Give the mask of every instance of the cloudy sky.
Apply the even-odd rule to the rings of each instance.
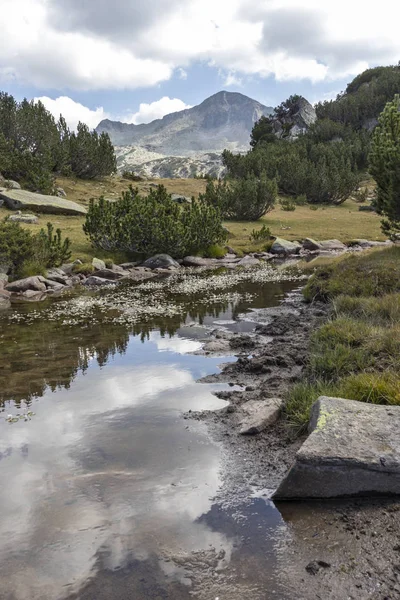
[[[210,95],[222,89],[241,92],[273,107],[292,93],[301,93],[311,101],[333,97],[342,90],[353,76],[369,66],[397,63],[400,58],[400,37],[398,33],[400,7],[395,0],[382,0],[378,5],[359,0],[337,0],[333,2],[317,0],[220,0],[1,0],[2,28],[0,39],[0,88],[18,97],[41,98],[56,116],[62,112],[72,128],[80,118],[94,128],[102,118],[108,117],[134,123],[148,122],[165,114],[197,104]]]

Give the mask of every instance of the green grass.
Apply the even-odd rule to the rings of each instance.
[[[322,380],[311,382],[305,381],[295,384],[288,394],[285,403],[285,412],[288,426],[293,434],[298,435],[306,432],[310,418],[311,408],[318,398],[324,395],[334,397],[339,397],[367,403],[400,406],[400,380],[399,373],[394,371],[383,371],[385,372],[361,373],[348,376],[335,383],[330,383]]]
[[[400,247],[392,247],[334,261],[318,269],[305,289],[305,296],[310,300],[316,297],[333,303],[333,318],[318,329],[312,336],[308,366],[303,380],[291,389],[286,400],[285,409],[288,424],[297,434],[306,431],[309,420],[311,407],[320,395],[328,395],[377,404],[400,405]]]
[[[386,248],[349,256],[339,261],[334,261],[325,267],[319,268],[309,281],[304,291],[305,298],[309,301],[316,299],[327,301],[343,294],[354,297],[363,297],[380,296],[400,291],[400,246]]]

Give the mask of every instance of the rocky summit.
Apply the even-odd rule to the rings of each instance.
[[[170,114],[149,123],[137,125],[108,120],[101,121],[96,129],[98,133],[103,132],[108,133],[116,149],[119,170],[129,169],[145,176],[176,177],[185,177],[210,173],[218,175],[222,169],[220,154],[225,148],[235,151],[246,151],[249,147],[250,135],[253,125],[262,115],[271,115],[274,110],[240,93],[222,91],[204,100],[201,104],[188,109]]]

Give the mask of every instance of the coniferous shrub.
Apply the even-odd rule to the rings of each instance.
[[[377,212],[384,217],[382,224],[382,229],[386,234],[393,235],[400,233],[400,95],[395,95],[393,101],[388,103],[379,118],[379,124],[374,133],[371,145],[370,159],[370,172],[377,184],[377,191],[373,204]]]
[[[266,177],[265,173],[261,173],[260,178],[251,173],[245,177],[236,179],[219,181],[216,183],[212,181],[208,182],[205,193],[199,197],[211,206],[217,207],[221,212],[224,219],[231,220],[256,221],[273,208],[277,194],[277,185],[274,179],[271,180]]]
[[[4,221],[0,222],[0,264],[8,269],[12,278],[19,272],[25,260],[31,259],[34,251],[34,238],[30,232],[22,228],[18,223]]]
[[[65,263],[70,259],[71,255],[70,247],[71,243],[67,236],[62,242],[62,234],[61,229],[58,228],[54,235],[54,227],[49,221],[47,224],[47,231],[41,229],[35,240],[35,253],[45,267],[49,268],[53,267],[57,267]]]
[[[159,186],[145,197],[140,195],[131,185],[129,190],[123,193],[121,198],[115,202],[109,202],[102,197],[97,201],[91,200],[83,229],[95,247],[108,251],[120,250],[132,254],[147,256],[159,253],[166,253],[176,258],[201,251],[215,244],[226,242],[226,232],[223,228],[220,210],[201,200],[182,205],[174,202],[164,186]]]

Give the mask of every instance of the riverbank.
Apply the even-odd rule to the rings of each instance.
[[[232,335],[222,329],[214,332],[215,341],[220,343],[219,351],[226,347],[234,348],[239,360],[225,366],[221,373],[203,378],[203,382],[226,382],[242,388],[220,393],[221,398],[230,400],[229,406],[216,412],[203,412],[191,416],[207,423],[212,433],[226,448],[226,476],[221,494],[234,506],[250,496],[269,498],[294,462],[297,451],[305,439],[304,430],[312,404],[320,394],[339,390],[344,374],[348,383],[351,377],[360,384],[347,389],[349,398],[385,404],[398,404],[398,374],[395,384],[388,385],[388,362],[398,365],[399,331],[397,323],[399,302],[398,275],[400,248],[396,247],[345,259],[317,271],[306,287],[305,296],[313,302],[305,303],[301,289],[289,295],[280,307],[257,311],[241,317],[254,322],[253,330],[245,335]],[[400,585],[398,565],[400,525],[398,517],[400,506],[398,499],[372,499],[315,502],[277,503],[278,508],[291,524],[293,537],[282,552],[282,560],[292,560],[286,583],[305,599],[328,597],[337,600],[347,597],[361,600],[395,598],[400,594]],[[243,409],[247,402],[263,402],[275,396],[284,400],[283,418],[255,435],[242,435]],[[328,363],[334,365],[336,373],[329,372],[324,380],[316,380],[315,366]],[[369,351],[370,363],[366,364],[355,360],[361,348]],[[346,360],[341,363],[329,354],[340,350],[347,349]],[[369,322],[374,323],[374,328],[365,330]],[[203,350],[212,351],[212,343]],[[347,322],[341,321],[345,310]],[[325,343],[321,355],[321,338]],[[342,332],[342,339],[338,339],[338,331]]]

